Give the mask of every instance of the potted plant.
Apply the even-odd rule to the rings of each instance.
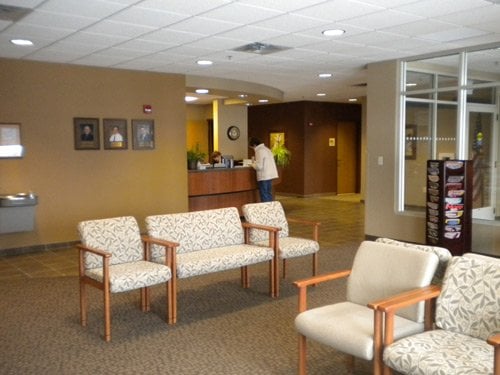
[[[199,144],[195,144],[197,145],[193,148],[192,148],[187,151],[187,157],[188,169],[193,170],[197,169],[198,162],[203,161],[206,155],[206,153],[202,152],[199,147]]]
[[[275,159],[276,165],[279,167],[285,167],[289,165],[291,158],[291,154],[290,150],[286,148],[284,144],[280,142],[276,142],[273,146],[271,150]]]

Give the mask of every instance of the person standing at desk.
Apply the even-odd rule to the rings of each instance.
[[[253,149],[255,153],[252,164],[252,167],[256,170],[257,180],[261,202],[268,202],[273,201],[272,188],[272,180],[278,178],[278,172],[272,151],[267,147],[264,144],[260,139],[252,137],[249,141],[249,147]]]

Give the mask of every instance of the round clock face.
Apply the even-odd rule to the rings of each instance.
[[[227,131],[227,136],[230,138],[228,139],[234,140],[238,139],[240,135],[240,131],[238,127],[236,126],[230,126]]]

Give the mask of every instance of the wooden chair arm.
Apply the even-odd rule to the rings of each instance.
[[[500,375],[500,333],[489,337],[486,342],[494,347],[494,369],[493,374],[496,375]]]
[[[259,224],[252,223],[248,222],[242,222],[242,225],[245,230],[254,229],[258,229],[265,230],[271,232],[277,232],[281,230],[281,228],[277,227]]]
[[[435,285],[432,285],[424,287],[415,289],[408,291],[383,299],[377,301],[369,302],[368,307],[375,310],[379,310],[385,312],[389,312],[396,311],[402,308],[412,305],[416,303],[435,298],[439,295],[441,288]]]
[[[141,235],[141,237],[142,241],[153,244],[155,244],[166,247],[174,248],[179,246],[179,243],[174,242],[166,240],[164,240],[148,236],[149,235]]]
[[[75,245],[81,253],[88,252],[90,252],[96,255],[100,256],[104,258],[109,258],[113,255],[112,254],[103,250],[98,249],[85,246],[82,244]]]
[[[350,275],[351,270],[344,270],[326,274],[320,275],[309,278],[296,281],[293,284],[299,289],[298,298],[298,307],[299,313],[305,311],[307,308],[307,288],[308,286],[317,284],[346,277]]]
[[[313,231],[312,237],[317,243],[319,240],[319,227],[321,223],[317,221],[306,220],[304,219],[291,217],[287,217],[287,221],[290,223],[294,223],[311,226]]]
[[[278,249],[277,242],[278,244],[279,231],[281,231],[280,227],[269,226],[267,225],[258,224],[247,222],[241,222],[244,229],[245,244],[250,244],[250,229],[256,229],[268,231],[269,233],[268,240],[269,238],[269,247],[273,248],[276,259],[278,256]]]

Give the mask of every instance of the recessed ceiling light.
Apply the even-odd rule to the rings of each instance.
[[[14,39],[10,40],[10,42],[16,45],[21,46],[32,46],[33,44],[33,42],[29,40],[25,39]]]
[[[326,96],[326,93],[317,93],[316,96],[321,97]]]
[[[213,63],[212,61],[208,60],[198,60],[197,63],[199,65],[212,65]]]
[[[321,73],[317,75],[319,76],[317,77],[322,78],[328,78],[332,77],[332,73]]]
[[[191,96],[185,96],[185,102],[192,102],[198,100],[198,98]]]
[[[196,91],[195,89],[196,93],[201,94],[206,94],[210,91],[207,89],[196,89]]]
[[[328,36],[339,36],[344,34],[345,32],[345,30],[339,29],[331,29],[327,30],[324,30],[322,33],[323,35]]]
[[[349,98],[348,101],[351,102],[357,102],[357,98]]]
[[[259,99],[258,102],[261,103],[266,103],[270,101],[267,99]]]
[[[238,97],[243,98],[245,98],[249,96],[246,94],[239,94]]]
[[[406,86],[409,87],[413,87],[417,86],[417,83],[407,83]]]

